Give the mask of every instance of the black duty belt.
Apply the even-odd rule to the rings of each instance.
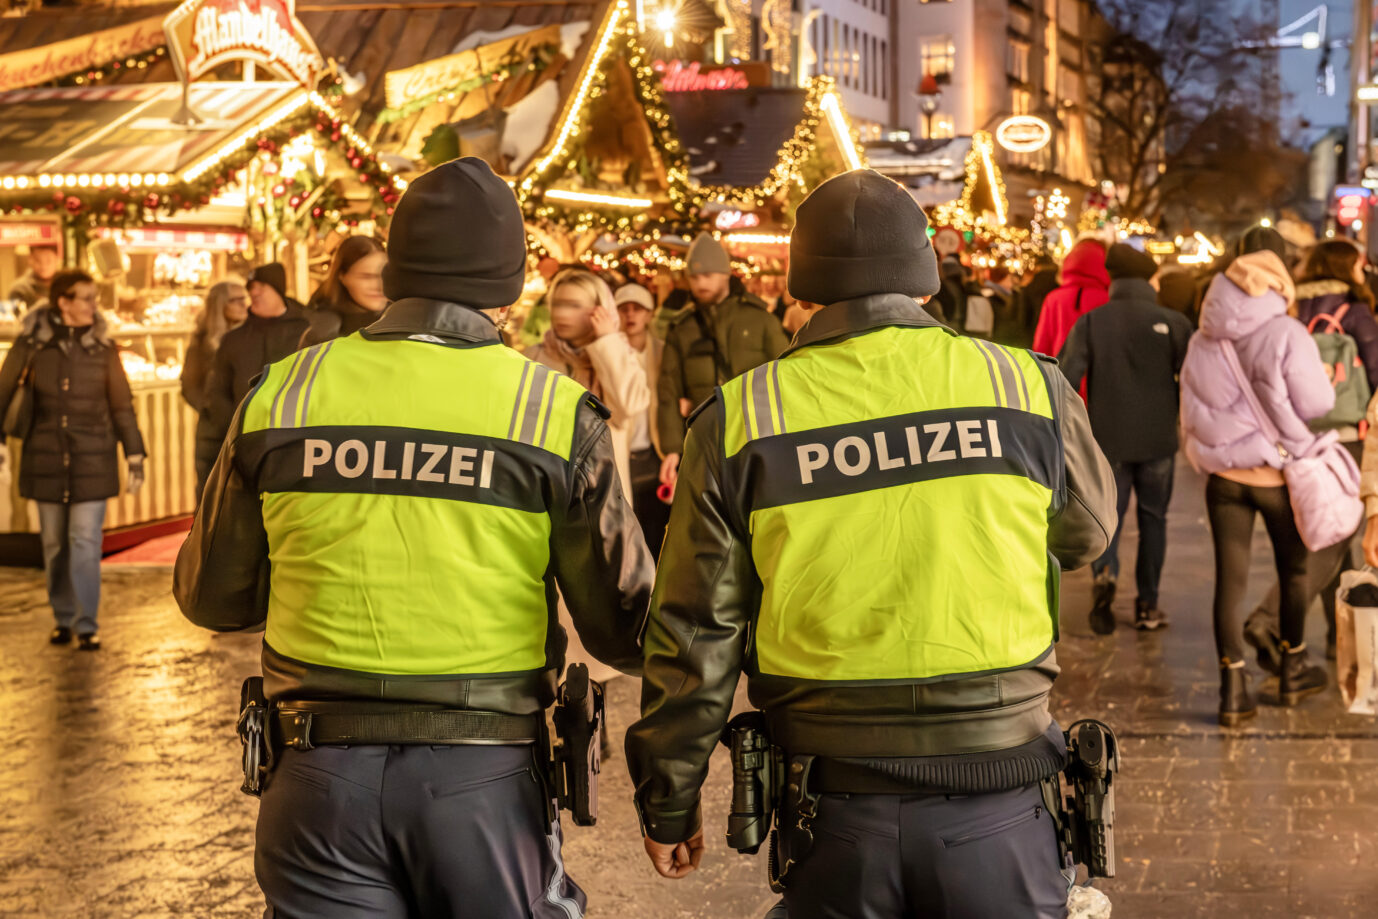
[[[290,703],[275,707],[274,717],[282,744],[299,751],[325,745],[431,744],[436,745],[498,745],[534,743],[540,735],[544,718],[539,715],[523,716],[483,711],[456,710],[351,711],[346,708],[294,708]]]

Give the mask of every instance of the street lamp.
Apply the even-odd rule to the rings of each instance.
[[[941,105],[941,89],[933,73],[924,73],[915,92],[920,108],[925,118],[925,138],[933,139],[932,118]]]

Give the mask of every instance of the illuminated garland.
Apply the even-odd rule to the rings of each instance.
[[[371,188],[381,212],[374,217],[382,222],[391,215],[407,184],[378,159],[370,144],[317,92],[291,102],[244,131],[206,159],[184,171],[180,180],[166,174],[125,174],[0,177],[0,214],[64,213],[76,227],[123,226],[156,222],[159,218],[209,205],[213,197],[232,183],[236,174],[261,155],[276,156],[284,145],[308,130],[324,145],[336,151],[355,173],[360,183]],[[319,228],[338,221],[343,198],[331,190],[300,216],[302,221]],[[270,194],[297,209],[312,190],[302,179],[270,186]]]
[[[81,86],[97,84],[112,76],[131,70],[145,70],[166,56],[166,47],[160,46],[155,49],[120,60],[111,61],[102,65],[64,76],[48,82],[46,86],[55,87]]]
[[[781,149],[771,173],[758,185],[748,188],[729,186],[699,186],[690,174],[687,156],[676,132],[651,55],[641,43],[636,20],[625,0],[613,5],[558,120],[555,136],[516,185],[516,193],[527,220],[550,223],[576,235],[593,230],[609,234],[623,242],[651,237],[653,229],[692,233],[704,227],[699,211],[707,201],[732,202],[758,207],[794,183],[801,183],[804,168],[817,149],[819,127],[825,122],[824,99],[836,93],[835,81],[823,75],[810,80],[803,118]],[[630,215],[624,207],[581,205],[574,209],[549,202],[543,193],[563,175],[578,168],[581,142],[587,130],[588,105],[606,91],[609,68],[618,57],[631,68],[633,91],[649,126],[653,155],[665,171],[670,217],[648,223],[644,214]],[[854,150],[859,149],[854,130],[848,129]]]

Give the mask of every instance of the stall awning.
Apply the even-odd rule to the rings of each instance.
[[[182,85],[162,84],[15,90],[0,94],[0,109],[6,116],[0,123],[0,184],[13,189],[12,181],[52,176],[158,175],[158,184],[185,177],[246,129],[257,129],[276,122],[307,103],[307,93],[295,84],[271,82],[194,84],[190,87],[189,106],[204,120],[192,126],[177,125],[172,120],[182,105]]]
[[[664,93],[665,103],[674,119],[675,128],[688,155],[690,172],[704,184],[745,187],[755,185],[765,179],[777,165],[780,149],[796,133],[796,128],[805,115],[806,90],[756,87],[739,90],[712,90]]]

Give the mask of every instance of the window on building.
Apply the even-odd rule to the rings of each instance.
[[[1012,39],[1007,44],[1007,74],[1011,80],[1022,83],[1029,83],[1029,73],[1030,47],[1027,43]]]
[[[932,74],[939,84],[950,83],[955,67],[955,44],[950,35],[920,39],[921,74]]]
[[[1011,88],[1011,113],[1017,115],[1028,114],[1031,110],[1031,96],[1030,92],[1024,89],[1016,88]]]
[[[880,67],[881,97],[888,100],[889,94],[889,80],[888,43],[885,39],[880,40],[880,50],[879,55]]]

